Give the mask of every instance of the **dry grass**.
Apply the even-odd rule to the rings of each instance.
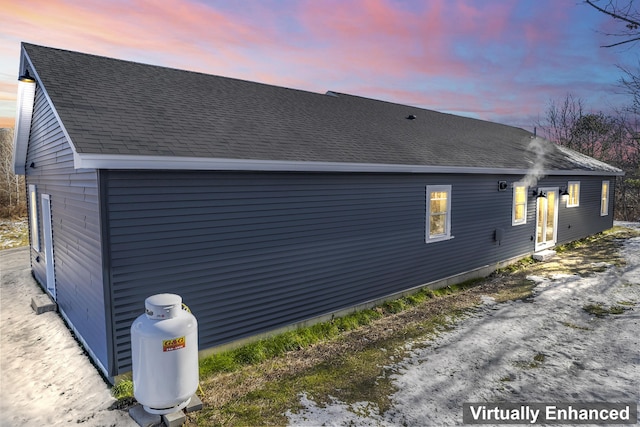
[[[637,230],[617,229],[559,248],[559,253],[553,260],[543,263],[534,263],[528,259],[502,270],[459,291],[441,294],[395,314],[389,314],[366,325],[342,334],[337,338],[318,343],[232,372],[212,374],[202,379],[204,410],[188,416],[188,426],[217,425],[286,425],[285,411],[300,408],[299,393],[306,392],[319,404],[329,402],[331,395],[345,402],[366,401],[374,402],[382,412],[391,405],[388,397],[393,391],[393,385],[387,377],[385,367],[404,355],[406,342],[423,340],[455,326],[456,320],[478,305],[482,295],[494,297],[498,301],[531,298],[534,284],[525,278],[529,275],[546,276],[557,273],[589,275],[601,270],[601,263],[620,265],[624,262],[617,249],[625,239],[640,235]],[[538,365],[544,360],[527,361]]]
[[[480,296],[465,292],[457,298],[453,295],[436,298],[420,306],[376,320],[371,324],[343,334],[340,338],[295,351],[289,352],[282,357],[266,361],[260,364],[247,367],[239,371],[212,376],[201,382],[204,389],[215,389],[215,393],[207,394],[203,401],[212,407],[220,407],[274,381],[301,374],[321,364],[338,364],[345,355],[356,354],[372,348],[378,348],[400,339],[404,340],[431,333],[436,333],[439,328],[444,328],[447,323],[444,318],[476,304]],[[423,325],[429,322],[433,325],[430,329]]]
[[[27,218],[17,219],[18,220],[4,219],[0,220],[0,250],[24,246],[29,244],[28,222]]]

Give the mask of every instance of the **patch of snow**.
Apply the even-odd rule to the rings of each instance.
[[[494,297],[486,296],[487,295],[482,295],[481,297],[481,301],[482,305],[495,305],[496,303],[496,301]]]
[[[630,228],[640,229],[640,222],[617,221],[616,221],[614,221],[614,226],[618,226]]]
[[[612,266],[613,264],[605,262],[598,262],[594,263],[591,263],[590,265],[595,268],[608,268]]]
[[[304,406],[304,410],[298,413],[288,411],[284,414],[288,417],[290,425],[301,426],[299,427],[310,426],[314,427],[321,426],[349,426],[353,425],[364,426],[394,426],[382,418],[376,405],[369,402],[357,402],[352,404],[348,404],[331,397],[331,403],[323,407],[318,405],[314,400],[308,398],[307,394],[303,393],[300,397],[300,403]]]
[[[381,426],[394,425],[461,425],[463,402],[640,402],[638,383],[640,368],[638,331],[640,324],[640,237],[626,240],[621,251],[628,264],[623,268],[610,266],[603,272],[587,277],[557,273],[549,277],[528,276],[536,285],[532,302],[512,301],[493,305],[488,297],[483,299],[483,305],[457,324],[455,329],[441,334],[427,345],[407,346],[411,355],[390,367],[392,380],[398,391],[391,396],[392,408],[383,414],[360,402],[354,405],[336,400],[322,407],[304,396],[301,402],[305,408],[297,413],[287,412],[291,425]],[[633,302],[635,306],[621,314],[598,318],[589,315],[582,309],[586,304],[601,303],[610,306],[620,301]]]
[[[541,284],[549,282],[549,279],[546,278],[541,276],[534,275],[533,275],[526,276],[526,279],[530,281],[532,281],[537,284]]]
[[[588,156],[560,145],[554,145],[559,150],[573,163],[581,168],[591,170],[598,170],[614,172],[621,172],[621,170],[606,163],[600,161]]]

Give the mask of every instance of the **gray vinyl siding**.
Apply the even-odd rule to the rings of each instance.
[[[41,194],[51,195],[52,227],[57,304],[76,332],[103,366],[107,366],[107,350],[104,293],[103,286],[97,182],[96,170],[74,171],[72,150],[43,92],[37,88],[26,165],[26,183],[36,185],[40,240],[40,252],[31,251],[31,264],[34,275],[41,284],[47,283],[44,260],[44,240],[42,236]]]
[[[537,185],[541,187],[557,187],[561,189],[566,188],[569,181],[580,181],[580,194],[579,207],[566,207],[566,201],[559,200],[557,244],[563,244],[589,236],[613,227],[613,220],[615,176],[556,176],[545,178]],[[603,181],[610,181],[609,206],[609,213],[606,217],[600,215],[601,186]],[[535,225],[535,215],[532,219]]]
[[[180,294],[199,320],[200,350],[247,336],[376,299],[439,279],[533,252],[534,198],[530,199],[528,224],[520,227],[511,227],[512,191],[498,192],[498,176],[464,176],[442,175],[156,172],[110,171],[105,173],[108,214],[116,357],[119,374],[130,369],[129,329],[132,321],[144,311],[144,298],[156,293],[171,292]],[[426,185],[452,184],[452,240],[425,244]],[[496,228],[504,228],[505,239],[498,245],[493,238]]]

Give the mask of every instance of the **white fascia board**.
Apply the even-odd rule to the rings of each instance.
[[[76,168],[139,170],[212,170],[228,171],[233,170],[260,171],[296,171],[319,172],[363,172],[446,173],[504,173],[503,170],[483,168],[469,168],[441,166],[355,163],[339,162],[293,161],[237,159],[186,157],[123,155],[112,155],[79,153],[74,158]],[[514,169],[512,173],[518,173]]]
[[[74,151],[74,163],[76,169],[148,170],[173,170],[262,171],[337,172],[369,172],[392,173],[430,173],[453,174],[493,174],[526,175],[528,171],[524,169],[508,168],[493,168],[419,165],[385,164],[334,162],[264,160],[211,158],[168,156],[154,156],[78,153]],[[544,171],[544,175],[616,175],[616,172],[567,170],[568,171]]]
[[[34,82],[29,83],[19,81],[18,88],[14,133],[13,148],[13,155],[12,160],[14,173],[18,175],[24,175],[26,172],[25,167],[32,117],[33,113],[36,83]]]

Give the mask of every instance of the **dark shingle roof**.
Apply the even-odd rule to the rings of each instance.
[[[343,94],[320,94],[211,75],[137,63],[23,43],[24,50],[63,124],[78,155],[126,155],[258,160],[263,161],[312,162],[461,167],[465,168],[528,169],[535,161],[535,153],[526,151],[533,135],[523,129],[419,108]],[[598,163],[583,164],[571,159],[554,145],[545,142],[548,153],[545,159],[545,169],[606,170],[607,165]],[[416,115],[414,120],[406,119],[410,115]]]

